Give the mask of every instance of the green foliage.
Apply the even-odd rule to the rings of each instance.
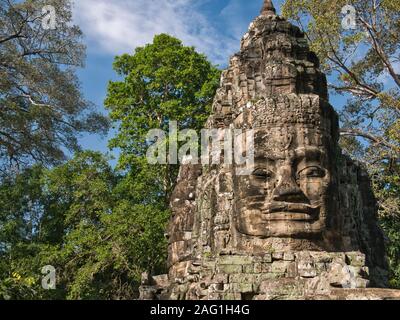
[[[36,292],[31,288],[35,284],[35,280],[31,277],[27,278],[20,277],[22,276],[17,273],[15,271],[11,277],[0,281],[0,300],[6,300],[15,299],[13,300],[22,299],[34,299]]]
[[[388,261],[390,266],[390,283],[391,287],[396,288],[400,288],[400,231],[400,220],[398,216],[385,216],[381,218],[381,224],[383,228],[389,239],[387,246]]]
[[[8,177],[0,186],[0,298],[7,299],[34,299],[43,298],[48,295],[40,287],[40,269],[50,262],[48,258],[57,247],[53,240],[45,241],[41,240],[46,237],[46,231],[52,229],[52,225],[43,225],[44,212],[50,203],[43,192],[42,179],[45,170],[39,166],[35,166],[26,170],[15,177]],[[59,292],[54,292],[55,297]]]
[[[163,235],[169,215],[168,211],[154,205],[139,205],[132,201],[135,197],[130,197],[130,190],[125,190],[126,183],[109,166],[106,159],[101,154],[90,152],[78,153],[75,158],[52,170],[46,170],[39,167],[28,169],[15,179],[4,182],[0,188],[1,217],[0,240],[0,278],[0,298],[13,299],[65,298],[72,299],[131,299],[136,297],[142,271],[165,272],[166,241]],[[46,291],[41,288],[41,268],[46,265],[53,265],[57,272],[57,291]]]
[[[7,172],[11,166],[21,168],[34,162],[49,164],[59,163],[65,158],[63,150],[75,151],[79,149],[76,136],[82,132],[105,133],[108,127],[108,120],[94,110],[94,106],[83,98],[75,70],[83,65],[86,47],[82,44],[82,33],[77,26],[72,25],[71,0],[40,0],[10,1],[0,0],[0,106],[0,168]],[[56,13],[56,30],[42,28],[42,8],[47,5],[54,6]]]
[[[154,37],[153,43],[136,49],[133,55],[125,54],[115,58],[114,69],[120,76],[124,77],[123,81],[110,82],[105,105],[109,108],[111,119],[117,122],[121,121],[118,134],[110,143],[111,147],[117,147],[122,149],[123,156],[120,160],[122,166],[129,165],[129,155],[143,155],[143,150],[141,144],[149,129],[156,128],[168,130],[168,121],[177,120],[180,128],[201,129],[210,112],[212,99],[219,82],[220,72],[208,62],[205,56],[197,53],[193,47],[186,47],[182,45],[181,41],[166,34],[162,34]]]

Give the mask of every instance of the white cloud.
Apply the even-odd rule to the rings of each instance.
[[[238,47],[238,43],[231,38],[220,33],[207,18],[196,10],[196,6],[209,0],[116,0],[112,1],[106,0],[76,0],[74,10],[75,22],[80,26],[87,38],[90,52],[96,51],[113,55],[132,52],[137,46],[141,46],[152,41],[154,35],[161,33],[167,33],[175,36],[182,40],[185,45],[192,45],[205,54],[215,63],[224,65],[228,62],[228,58]]]

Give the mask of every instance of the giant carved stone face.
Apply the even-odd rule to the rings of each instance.
[[[308,126],[299,124],[289,127],[285,126],[259,129],[255,131],[255,165],[244,175],[235,175],[234,184],[236,197],[235,208],[236,227],[239,232],[244,234],[263,238],[272,237],[308,238],[318,236],[325,230],[330,198],[331,175],[332,175],[329,142],[318,129]]]

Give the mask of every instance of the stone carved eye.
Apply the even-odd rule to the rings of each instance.
[[[298,178],[305,178],[303,177],[312,178],[322,178],[326,175],[325,170],[318,166],[311,166],[301,170],[298,174]]]
[[[259,169],[254,170],[252,174],[257,178],[260,179],[268,179],[272,177],[273,175],[273,173],[271,171],[266,169],[258,168]]]

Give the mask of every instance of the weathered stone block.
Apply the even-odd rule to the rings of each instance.
[[[257,275],[250,274],[246,274],[242,273],[244,274],[238,274],[230,275],[229,278],[229,282],[232,283],[252,283],[256,281],[257,279]]]
[[[333,260],[334,254],[326,252],[309,252],[311,259],[315,264],[322,263],[331,263]]]
[[[347,252],[346,254],[346,258],[351,266],[360,267],[361,267],[365,266],[366,262],[365,259],[365,255],[359,252]]]
[[[254,292],[252,283],[234,283],[233,285],[232,283],[232,287],[234,291],[234,292],[247,293]]]
[[[208,300],[216,300],[214,301],[222,300],[223,295],[221,293],[213,292],[209,292],[207,296],[208,298]]]
[[[226,300],[241,300],[242,298],[241,294],[240,293],[236,293],[230,292],[231,293],[226,293],[223,295],[223,299]]]
[[[299,261],[298,264],[298,273],[301,277],[306,278],[311,278],[317,276],[317,271],[314,264],[310,262],[304,261]]]
[[[260,275],[259,274],[260,280],[258,281],[262,282],[264,280],[278,279],[284,277],[285,275],[281,273],[275,273],[269,272],[271,273],[264,273]]]
[[[238,273],[242,273],[243,269],[242,270],[242,265],[232,265],[227,264],[223,265],[218,265],[217,268],[218,272],[221,273],[233,274]]]
[[[258,262],[256,264],[255,262],[253,269],[255,274],[256,273],[262,273],[263,271],[263,264],[259,262]]]
[[[291,277],[292,278],[297,277],[298,274],[297,269],[297,264],[294,262],[290,262],[290,263],[287,267],[287,277]]]
[[[295,256],[293,252],[284,252],[283,259],[283,260],[288,261],[293,261],[295,260]]]
[[[227,255],[225,256],[221,256],[219,259],[219,264],[224,265],[222,264],[233,265],[239,265],[252,264],[253,262],[253,257],[249,256],[245,256],[233,255],[231,256]]]
[[[296,279],[288,279],[282,278],[284,279],[268,280],[262,282],[259,289],[261,293],[267,295],[271,299],[282,297],[288,299],[297,297],[299,298],[304,296],[304,281]]]
[[[261,271],[258,271],[258,268],[256,272],[255,265],[258,264],[259,266],[260,264],[261,263],[256,263],[257,264],[253,264],[244,265],[243,268],[243,272],[246,273],[257,273]]]
[[[272,263],[263,263],[262,266],[262,273],[271,273],[272,271]]]
[[[286,261],[276,261],[272,263],[272,267],[271,271],[274,273],[285,273],[287,271],[288,267],[290,264],[290,262]]]
[[[283,260],[284,253],[282,252],[274,252],[272,255],[272,259],[275,260]]]
[[[212,277],[211,281],[217,283],[228,283],[229,275],[227,274],[216,274]]]
[[[272,254],[268,253],[263,256],[263,261],[269,263],[273,262],[272,261]]]

